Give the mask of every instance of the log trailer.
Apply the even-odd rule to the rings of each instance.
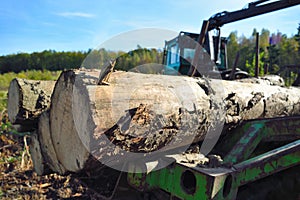
[[[228,133],[222,135],[219,141],[211,153],[216,155],[220,155],[222,159],[216,164],[210,164],[215,159],[210,160],[206,166],[191,162],[184,161],[183,154],[172,155],[173,163],[167,167],[159,170],[148,173],[140,173],[141,169],[147,166],[132,166],[131,172],[127,174],[127,180],[130,186],[140,191],[149,192],[151,200],[151,191],[158,190],[166,192],[169,199],[202,200],[207,199],[265,199],[269,198],[276,199],[280,199],[284,196],[270,197],[271,192],[266,188],[259,188],[265,177],[275,177],[279,174],[291,170],[287,173],[293,173],[293,179],[289,183],[290,190],[299,195],[295,199],[300,197],[300,116],[293,117],[283,117],[268,119],[261,119],[246,121]],[[232,12],[222,12],[212,16],[209,20],[204,21],[200,34],[181,32],[178,37],[166,42],[164,56],[165,74],[182,74],[192,76],[202,76],[194,70],[193,65],[202,51],[207,51],[210,55],[212,60],[216,65],[218,69],[210,68],[209,76],[220,72],[223,79],[228,79],[231,72],[228,68],[227,64],[226,45],[226,39],[220,36],[220,27],[225,24],[300,4],[300,0],[280,0],[276,1],[260,0],[255,2],[249,3],[248,8]],[[181,42],[186,35],[205,47],[203,49],[193,49],[185,42]],[[243,196],[242,191],[243,189],[257,184],[257,187],[250,196]],[[281,190],[284,183],[277,188],[275,182],[279,182],[283,180],[274,178],[271,189],[275,195]],[[235,78],[241,78],[248,77],[247,73],[236,69],[235,74]],[[217,36],[212,37],[209,33],[212,29],[217,29]],[[165,199],[166,196],[157,197],[152,199]]]
[[[132,173],[128,173],[127,177],[129,184],[140,191],[149,192],[159,189],[168,193],[170,199],[199,200],[207,200],[212,199],[216,200],[249,199],[282,199],[286,194],[280,196],[280,193],[288,187],[290,191],[294,196],[287,197],[287,199],[295,199],[299,198],[300,192],[300,116],[295,117],[287,117],[248,121],[242,124],[228,134],[222,137],[212,151],[214,154],[221,155],[222,159],[217,165],[208,163],[208,165],[204,166],[191,162],[185,162],[182,155],[173,155],[174,162],[166,168],[148,173],[138,173],[142,169],[137,166],[132,167]],[[279,172],[284,173],[292,173],[290,180],[277,178]],[[269,179],[263,179],[269,176]],[[251,187],[250,191],[246,192]]]
[[[181,31],[176,38],[165,42],[163,63],[165,66],[164,73],[171,75],[179,75],[200,76],[217,77],[221,75],[221,79],[240,79],[249,77],[248,73],[232,66],[234,71],[232,75],[231,69],[228,69],[227,54],[227,47],[226,49],[227,40],[225,37],[221,37],[220,27],[226,24],[268,13],[293,6],[300,4],[300,0],[280,0],[276,1],[264,0],[259,0],[248,4],[248,7],[243,9],[231,12],[224,11],[214,15],[207,20],[204,20],[202,26],[200,34],[185,32]],[[203,52],[207,52],[210,56],[212,63],[208,63],[208,61],[203,58]],[[203,69],[203,65],[207,65],[207,69]],[[212,33],[216,29],[216,36]]]

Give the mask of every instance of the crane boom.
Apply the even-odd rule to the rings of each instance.
[[[271,0],[259,0],[248,4],[248,8],[243,9],[231,12],[223,11],[225,12],[218,13],[213,16],[208,20],[209,24],[208,31],[222,26],[222,25],[237,21],[248,18],[260,15],[271,12],[290,7],[300,4],[300,0],[279,0],[274,2],[266,3]]]

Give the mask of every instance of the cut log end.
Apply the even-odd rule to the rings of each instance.
[[[32,130],[36,128],[38,118],[45,110],[49,109],[50,105],[50,101],[51,95],[56,81],[38,81],[21,79],[17,79],[12,80],[9,87],[8,94],[8,115],[10,120],[12,124],[17,124],[31,126]]]
[[[81,171],[84,167],[85,161],[89,159],[90,154],[82,140],[77,132],[74,122],[72,110],[74,107],[72,103],[73,99],[73,89],[76,77],[74,71],[67,71],[62,74],[59,78],[55,88],[53,92],[52,99],[52,104],[50,112],[49,121],[49,128],[53,146],[56,154],[57,160],[67,171],[76,172]],[[80,116],[87,114],[81,110]]]

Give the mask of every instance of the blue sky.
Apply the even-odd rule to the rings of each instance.
[[[138,29],[149,28],[167,29],[176,32],[183,31],[199,32],[202,24],[202,20],[207,19],[214,14],[225,10],[230,11],[241,9],[253,0],[215,0],[211,1],[203,0],[192,0],[188,1],[178,0],[153,0],[149,1],[135,0],[52,0],[10,0],[1,2],[0,13],[0,55],[22,52],[28,52],[41,51],[49,49],[60,51],[81,50],[85,51],[90,48],[94,48],[115,36],[125,32]],[[232,31],[237,30],[239,34],[249,36],[254,28],[260,31],[262,28],[266,28],[273,32],[279,31],[290,36],[298,31],[296,29],[300,20],[300,6],[294,7],[226,25],[222,29],[222,35],[227,36]],[[171,38],[160,38],[163,47],[163,40]],[[161,37],[167,37],[163,33]]]

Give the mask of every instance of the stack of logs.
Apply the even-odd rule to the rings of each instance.
[[[8,96],[8,110],[9,118],[13,124],[18,125],[19,131],[30,131],[32,135],[31,149],[35,170],[40,174],[44,174],[44,169],[49,168],[53,171],[62,174],[69,172],[91,171],[101,167],[102,163],[109,162],[118,164],[120,160],[113,159],[121,150],[135,152],[153,152],[167,146],[166,150],[176,148],[203,140],[209,130],[218,124],[222,123],[231,128],[246,120],[296,115],[300,115],[300,88],[282,86],[282,81],[273,82],[262,79],[255,79],[239,81],[230,81],[179,76],[154,75],[117,71],[112,73],[108,85],[98,85],[99,70],[72,70],[63,72],[57,81],[33,81],[21,79],[14,79],[10,84]],[[189,139],[192,133],[192,140]]]

